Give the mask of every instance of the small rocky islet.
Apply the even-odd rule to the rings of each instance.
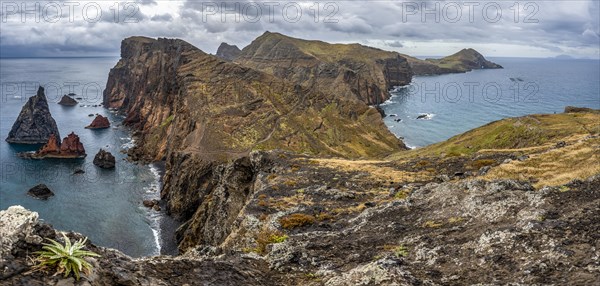
[[[63,96],[59,102],[58,103],[59,105],[70,106],[76,106],[78,103],[78,101],[67,95],[63,95]]]
[[[54,119],[51,115],[43,87],[39,87],[37,94],[29,98],[27,102],[23,107],[12,127],[6,139],[6,142],[14,144],[43,144],[47,143],[49,138],[53,134],[59,138],[60,136],[57,125]]]
[[[133,129],[137,144],[127,155],[142,162],[162,161],[166,165],[159,205],[182,223],[175,233],[180,255],[133,259],[118,251],[90,244],[86,247],[102,256],[91,261],[95,273],[81,279],[92,285],[182,285],[197,282],[216,285],[433,285],[512,284],[556,284],[593,285],[597,283],[599,262],[595,251],[600,225],[600,171],[597,148],[600,144],[599,111],[567,107],[564,113],[526,116],[496,121],[431,146],[410,150],[383,125],[381,113],[369,105],[388,99],[391,87],[409,83],[413,74],[462,72],[470,68],[501,68],[485,61],[472,50],[464,50],[444,60],[420,60],[360,45],[337,45],[288,37],[281,34],[267,32],[235,55],[218,53],[230,57],[227,61],[204,52],[182,40],[133,37],[122,40],[120,62],[110,71],[102,105],[126,115],[123,124]],[[39,221],[37,213],[15,206],[0,212],[1,252],[2,279],[10,285],[29,284],[52,285],[65,282],[65,278],[29,271],[28,253],[41,249],[42,238],[58,238],[56,229]],[[145,200],[141,205],[154,208],[159,200]],[[69,233],[73,240],[82,235]]]

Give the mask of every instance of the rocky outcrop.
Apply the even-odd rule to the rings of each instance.
[[[101,168],[106,169],[110,169],[115,168],[115,158],[111,153],[106,151],[102,149],[100,149],[98,153],[94,156],[93,164]]]
[[[600,110],[599,109],[595,109],[582,107],[566,106],[564,110],[565,113],[593,113],[600,114]]]
[[[85,149],[83,145],[80,141],[79,136],[73,132],[63,139],[62,144],[60,144],[56,136],[52,134],[44,146],[34,153],[22,153],[21,156],[24,157],[34,159],[54,158],[61,159],[77,159],[86,157]]]
[[[325,90],[332,94],[340,94],[348,98],[360,100],[370,105],[374,105],[385,102],[390,96],[388,91],[395,86],[401,86],[409,84],[412,78],[412,71],[406,59],[398,53],[385,51],[357,44],[331,44],[319,41],[311,41],[293,38],[277,33],[266,32],[248,45],[234,61],[245,66],[260,70],[291,81],[304,87]]]
[[[501,69],[502,66],[487,60],[480,53],[473,49],[470,48],[464,49],[452,55],[439,59],[429,59],[423,60],[404,55],[408,60],[415,75],[436,75],[452,73],[462,73],[478,69]]]
[[[36,153],[39,156],[44,156],[50,154],[59,154],[60,152],[60,143],[58,138],[53,134],[51,134],[50,137],[45,145],[40,148]]]
[[[76,281],[72,276],[66,278],[61,275],[52,275],[53,272],[32,271],[32,253],[41,250],[46,238],[52,239],[64,243],[60,234],[49,225],[43,223],[38,220],[38,214],[25,209],[20,206],[12,206],[0,212],[0,266],[3,271],[0,274],[1,285],[136,285],[201,285],[196,283],[212,285],[280,285],[270,276],[267,263],[259,259],[250,257],[231,256],[223,257],[219,259],[199,256],[177,257],[160,256],[138,259],[134,259],[116,250],[96,246],[88,241],[85,249],[100,254],[100,258],[88,259],[93,268],[91,275],[83,275],[80,281]],[[67,237],[72,241],[80,239],[83,235],[76,233],[67,233]]]
[[[226,43],[222,42],[224,43],[221,43],[217,50],[216,55],[216,56],[228,61],[232,61],[236,58],[238,57],[241,52],[241,50],[235,45],[230,45]]]
[[[104,107],[114,108],[126,114],[125,124],[138,131],[139,143],[130,153],[134,158],[146,160],[165,160],[169,152],[200,153],[208,160],[237,158],[248,154],[251,150],[281,148],[302,153],[327,154],[351,157],[378,157],[403,148],[403,144],[386,129],[377,111],[360,102],[349,100],[337,93],[327,94],[316,88],[308,89],[294,85],[265,73],[222,60],[201,51],[188,43],[180,40],[133,37],[122,41],[122,60],[111,70],[104,94]]]
[[[68,136],[64,138],[60,148],[60,154],[63,156],[74,156],[78,157],[85,156],[85,150],[82,143],[81,143],[78,135],[77,135],[73,132],[71,132]]]
[[[67,95],[63,95],[63,96],[59,102],[58,103],[58,104],[66,106],[75,106],[79,103],[76,100]]]
[[[30,189],[27,193],[29,195],[35,198],[42,200],[46,200],[51,197],[55,195],[54,194],[45,184],[39,184]]]
[[[103,115],[98,114],[91,124],[85,127],[87,129],[103,129],[108,128],[110,127],[110,123],[107,117],[101,116]]]
[[[43,144],[47,142],[51,134],[53,134],[60,138],[59,131],[55,121],[52,117],[49,109],[46,97],[44,93],[44,88],[40,86],[36,95],[29,98],[27,102],[23,107],[18,117],[14,123],[6,139],[7,143],[30,144]]]

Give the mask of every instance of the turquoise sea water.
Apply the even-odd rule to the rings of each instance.
[[[171,238],[164,229],[173,228],[175,224],[164,214],[146,209],[141,203],[144,198],[158,198],[160,185],[157,167],[132,164],[124,160],[126,156],[119,151],[129,148],[132,143],[128,129],[118,126],[123,118],[99,106],[92,107],[102,102],[102,91],[105,87],[109,71],[119,58],[37,58],[33,59],[0,59],[0,75],[2,87],[0,95],[0,151],[1,173],[0,210],[12,205],[21,205],[39,213],[41,218],[62,230],[73,230],[88,236],[96,244],[119,249],[133,256],[142,256],[174,252],[174,246]],[[63,138],[73,131],[78,134],[86,150],[87,158],[80,160],[28,160],[17,157],[16,152],[37,150],[38,146],[8,144],[4,141],[27,98],[35,94],[38,84],[45,87],[50,109]],[[94,156],[101,147],[109,151],[117,158],[116,170],[103,170],[92,164]],[[56,195],[45,202],[26,195],[27,189],[44,182]],[[95,118],[87,115],[96,113],[107,116],[114,128],[102,130],[90,130],[83,128]],[[77,107],[66,107],[56,104],[62,95],[72,92],[83,98]],[[73,171],[79,168],[85,170],[85,174],[73,176]]]
[[[399,137],[403,137],[406,144],[412,147],[421,147],[448,139],[453,136],[493,121],[508,117],[521,116],[534,113],[561,113],[567,105],[600,109],[600,60],[572,60],[509,58],[491,58],[505,69],[478,70],[467,73],[435,76],[421,76],[413,78],[411,85],[397,90],[389,101],[384,104],[383,108],[388,115],[393,114],[398,116],[386,117],[384,121],[391,131]],[[427,115],[427,119],[415,119],[422,114]]]

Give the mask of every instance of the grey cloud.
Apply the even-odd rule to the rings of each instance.
[[[347,1],[333,2],[337,10],[333,17],[338,23],[324,23],[329,11],[323,10],[324,2],[320,2],[319,15],[309,8],[315,1],[304,3],[301,20],[297,22],[286,21],[281,14],[281,8],[286,2],[281,2],[276,11],[274,20],[270,21],[266,2],[236,1],[197,1],[173,2],[182,6],[178,11],[161,11],[159,7],[167,2],[148,0],[136,1],[143,9],[137,12],[133,22],[115,21],[113,14],[106,10],[100,21],[91,24],[80,20],[73,23],[63,21],[50,25],[16,21],[1,24],[2,49],[20,46],[25,51],[34,53],[35,49],[50,47],[58,53],[74,53],[79,49],[84,53],[96,52],[100,53],[111,52],[117,54],[121,38],[133,35],[144,35],[154,37],[180,37],[205,50],[214,50],[222,40],[243,47],[265,30],[277,31],[291,36],[337,42],[364,42],[371,39],[385,46],[402,50],[414,46],[408,42],[451,42],[463,47],[471,43],[494,44],[507,44],[538,47],[553,52],[558,52],[582,48],[599,51],[599,2],[592,0],[570,1],[532,1],[539,6],[538,23],[515,23],[512,18],[512,11],[508,9],[515,2],[509,1],[496,1],[505,8],[501,21],[497,23],[488,23],[481,17],[481,13],[476,14],[475,23],[470,23],[464,10],[461,21],[453,24],[442,20],[437,24],[430,15],[424,22],[419,14],[409,17],[407,21],[402,21],[402,4],[397,1]],[[235,13],[240,21],[234,22],[235,16],[229,13],[223,22],[219,11],[207,18],[207,7],[215,4]],[[421,9],[420,4],[425,3],[430,8],[439,3],[441,7],[454,1],[409,1],[418,3],[417,11]],[[249,5],[259,5],[261,17],[256,23],[246,21],[256,16],[256,9],[242,9]],[[62,18],[68,18],[67,11],[62,9]],[[113,6],[112,2],[98,2]]]
[[[173,17],[169,14],[163,14],[161,15],[155,15],[150,18],[151,21],[166,22],[172,21],[173,19]]]
[[[400,41],[395,40],[397,41],[386,42],[386,45],[391,47],[395,47],[399,48],[404,47],[404,43],[403,45]]]

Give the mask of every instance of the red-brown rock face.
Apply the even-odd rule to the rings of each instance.
[[[36,159],[51,158],[81,158],[86,156],[85,150],[78,136],[73,132],[64,138],[62,144],[60,144],[57,138],[54,134],[51,134],[49,139],[47,143],[34,154],[29,157]]]
[[[99,129],[108,128],[110,127],[110,123],[107,117],[105,117],[101,115],[97,115],[97,117],[93,120],[91,124],[85,127],[85,128],[92,129]]]
[[[37,154],[41,155],[41,156],[49,154],[58,154],[60,151],[60,145],[58,140],[54,134],[51,134],[49,138],[47,143],[39,150],[38,149]]]
[[[85,155],[85,150],[82,143],[80,141],[79,137],[73,132],[64,138],[62,143],[60,147],[60,151],[61,155],[67,155],[65,156],[74,155]]]

